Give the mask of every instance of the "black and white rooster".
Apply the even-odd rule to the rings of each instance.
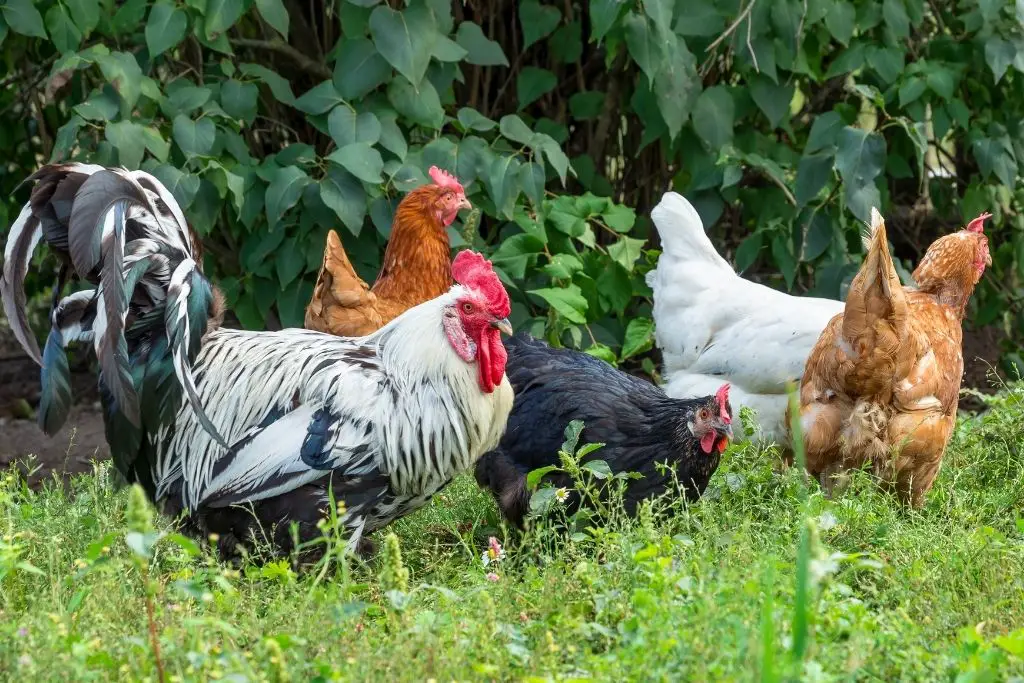
[[[291,522],[297,523],[300,543],[317,537],[332,492],[348,508],[342,522],[351,533],[350,549],[365,535],[422,506],[441,488],[499,442],[513,400],[499,331],[508,332],[509,297],[486,259],[473,252],[461,252],[451,267],[456,284],[444,295],[414,307],[369,337],[344,338],[298,329],[262,333],[218,328],[222,299],[201,272],[195,238],[172,194],[151,174],[79,164],[45,165],[28,180],[38,182],[9,234],[0,289],[6,313],[22,345],[42,366],[41,426],[51,435],[64,423],[72,400],[65,347],[76,340],[93,344],[98,357],[107,436],[116,468],[129,482],[139,482],[154,502],[172,516],[185,512],[194,531],[220,534],[220,549],[226,555],[255,538],[269,538],[280,551],[292,549]],[[62,261],[51,317],[52,329],[42,355],[27,324],[23,283],[33,250],[42,238]],[[94,285],[94,289],[59,298],[70,273]]]

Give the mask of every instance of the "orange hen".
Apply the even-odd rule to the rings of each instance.
[[[471,208],[462,186],[452,175],[432,166],[429,171],[433,182],[410,192],[398,205],[381,271],[372,289],[357,275],[335,231],[328,233],[323,262],[305,318],[305,328],[342,336],[363,336],[380,328],[410,308],[441,295],[451,287],[450,246],[446,229],[454,220],[459,210]]]
[[[851,285],[844,310],[829,322],[807,360],[800,391],[800,414],[806,450],[807,469],[830,492],[837,474],[870,463],[879,482],[894,489],[901,500],[919,508],[937,473],[955,422],[963,366],[961,322],[970,296],[991,259],[982,224],[989,214],[980,216],[959,232],[941,237],[931,245],[913,275],[917,288],[901,286],[889,253],[884,223],[877,211],[873,210],[867,257]]]

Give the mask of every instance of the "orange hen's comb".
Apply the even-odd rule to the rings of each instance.
[[[987,212],[985,212],[973,220],[967,225],[966,230],[973,232],[982,233],[984,229],[984,223],[986,219],[991,218],[992,214]]]
[[[435,166],[431,166],[428,171],[431,178],[435,184],[441,187],[445,187],[450,188],[461,194],[464,194],[464,189],[460,182],[452,175],[446,171]]]
[[[460,284],[478,291],[486,297],[491,314],[501,318],[506,318],[510,313],[510,301],[506,290],[495,272],[490,262],[480,254],[471,250],[464,250],[457,254],[452,264],[452,275],[454,280]]]

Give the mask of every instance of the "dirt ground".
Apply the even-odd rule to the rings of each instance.
[[[93,460],[102,460],[109,457],[94,376],[88,366],[83,366],[73,375],[73,389],[79,401],[61,432],[49,438],[39,429],[34,418],[34,407],[38,400],[39,375],[37,367],[5,333],[10,333],[0,327],[0,469],[6,469],[11,462],[24,461],[28,454],[35,456],[24,470],[29,472],[29,482],[36,485],[55,474],[64,478],[91,470]],[[966,330],[964,344],[965,371],[964,386],[987,392],[992,391],[990,363],[978,359],[995,360],[999,354],[999,335],[995,328],[985,328],[979,331]],[[980,406],[974,398],[961,399],[961,408],[974,411]]]

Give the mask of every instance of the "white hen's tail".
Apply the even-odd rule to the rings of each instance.
[[[665,193],[659,203],[652,211],[651,216],[662,242],[663,254],[669,256],[672,262],[687,261],[698,262],[734,276],[733,268],[717,252],[706,234],[703,223],[696,209],[681,195],[671,191]]]

